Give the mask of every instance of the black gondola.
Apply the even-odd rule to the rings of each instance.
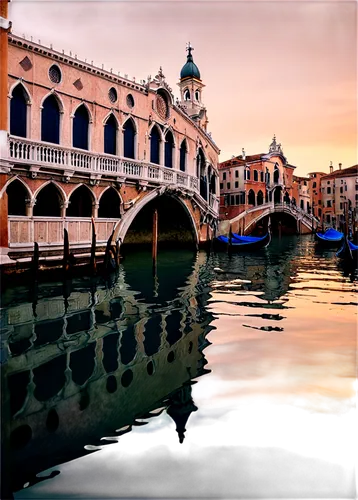
[[[341,247],[336,254],[337,257],[343,260],[348,265],[353,265],[357,266],[358,260],[358,245],[353,244],[350,240],[349,242],[347,235],[343,240],[343,243]]]

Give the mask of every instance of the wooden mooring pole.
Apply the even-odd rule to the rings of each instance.
[[[92,226],[92,240],[91,247],[90,266],[91,274],[94,275],[96,274],[96,240],[95,223],[93,217],[92,218],[91,222]]]
[[[158,234],[158,212],[156,208],[153,213],[153,222],[152,243],[152,261],[153,265],[152,267],[153,271],[153,275],[156,275],[157,267],[157,254]]]

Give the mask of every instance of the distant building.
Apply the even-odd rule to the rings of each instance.
[[[244,149],[241,155],[232,158],[219,164],[220,196],[220,219],[231,219],[248,209],[268,202],[281,203],[291,203],[293,190],[293,172],[296,167],[288,163],[281,146],[276,141],[275,135],[269,147],[269,152],[252,155],[246,155]]]
[[[342,170],[342,165],[340,162],[338,170],[333,170],[332,164],[330,167],[330,173],[321,177],[321,181],[322,211],[322,219],[321,221],[324,226],[332,226],[336,228],[342,227],[345,215],[344,212],[345,206],[350,212],[353,222],[357,223],[358,193],[358,164]]]

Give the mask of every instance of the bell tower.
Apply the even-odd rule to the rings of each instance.
[[[193,60],[192,52],[194,49],[189,42],[186,47],[187,53],[187,60],[181,70],[179,85],[181,98],[180,101],[180,105],[190,117],[202,127],[206,131],[208,121],[206,113],[206,109],[202,101],[202,91],[205,86],[202,82],[199,69]]]

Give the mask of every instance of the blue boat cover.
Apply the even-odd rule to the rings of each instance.
[[[332,228],[330,228],[326,230],[325,233],[317,233],[317,236],[321,239],[327,241],[339,241],[343,238],[344,234]]]
[[[246,236],[242,236],[236,233],[233,233],[232,236],[233,236],[233,240],[237,240],[241,242],[256,242],[261,240],[266,236],[260,237]]]
[[[266,235],[262,237],[239,237],[242,238],[246,238],[241,240],[235,237],[233,232],[232,239],[232,245],[235,246],[235,245],[240,246],[244,246],[264,239],[268,235]],[[225,236],[222,235],[217,237],[217,240],[223,243],[224,243],[228,244],[229,240],[229,238]]]
[[[348,244],[352,252],[353,251],[357,251],[358,249],[358,245],[353,244],[352,242],[348,240]]]

